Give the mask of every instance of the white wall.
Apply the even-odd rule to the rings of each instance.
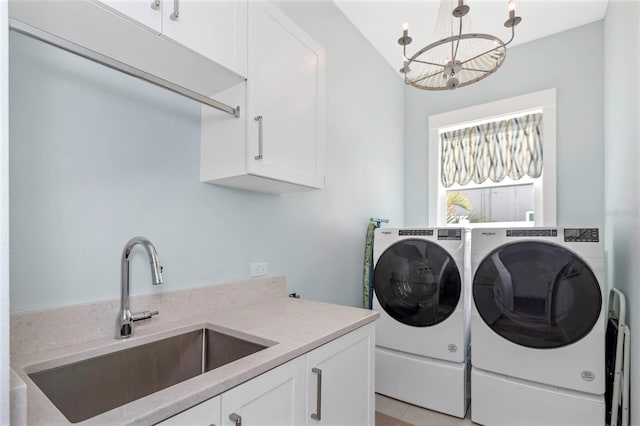
[[[8,200],[9,196],[8,177],[8,96],[8,65],[7,2],[0,0],[0,425],[9,424],[9,307],[9,237]]]
[[[603,25],[600,21],[508,49],[505,62],[495,74],[475,84],[452,91],[428,92],[407,86],[405,95],[405,226],[418,226],[427,224],[428,134],[428,116],[548,89],[557,88],[557,225],[562,226],[604,226],[603,101]]]
[[[628,309],[627,319],[632,330],[631,367],[631,425],[640,425],[640,327],[640,261],[640,175],[638,166],[640,159],[640,2],[611,0],[609,4],[604,24],[605,102],[605,201],[606,247],[608,254],[608,283],[621,290],[626,294]]]
[[[397,76],[331,1],[283,4],[283,9],[326,49],[327,151],[326,190],[276,196],[213,186],[199,182],[199,105],[17,34],[11,34],[10,64],[11,174],[11,311],[16,312],[119,297],[121,251],[126,241],[134,235],[146,235],[155,244],[166,273],[164,285],[152,288],[145,256],[137,252],[132,261],[132,294],[166,291],[247,278],[251,262],[268,261],[270,273],[287,275],[290,290],[302,293],[301,297],[357,306],[362,305],[362,263],[366,225],[370,216],[389,217],[395,226],[403,223],[403,87]]]

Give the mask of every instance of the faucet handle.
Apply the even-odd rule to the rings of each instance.
[[[133,322],[148,319],[152,318],[151,317],[159,314],[159,311],[141,311],[143,312],[133,313],[131,318]]]

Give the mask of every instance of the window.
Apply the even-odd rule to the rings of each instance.
[[[555,89],[552,89],[429,117],[429,216],[428,221],[431,226],[443,226],[449,223],[467,223],[471,226],[556,226],[555,139],[556,128]]]
[[[538,179],[524,177],[515,181],[508,178],[498,183],[490,181],[479,185],[473,184],[462,185],[458,184],[446,189],[446,223],[451,224],[480,224],[484,223],[501,224],[516,226],[532,226],[535,222],[535,196]]]
[[[535,185],[541,177],[543,168],[542,125],[543,114],[541,110],[532,110],[507,117],[493,118],[481,122],[450,128],[440,128],[439,133],[441,175],[440,180],[446,191],[447,212],[446,223],[507,223],[524,226],[534,224],[526,219],[531,217],[530,211],[535,216]]]

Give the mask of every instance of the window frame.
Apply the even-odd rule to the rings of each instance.
[[[540,178],[535,179],[534,187],[535,209],[535,215],[534,226],[556,226],[557,215],[556,206],[556,88],[510,98],[440,114],[429,116],[428,157],[428,216],[427,221],[429,226],[460,226],[460,224],[447,224],[446,217],[446,191],[453,188],[444,188],[441,182],[440,129],[469,126],[481,121],[487,121],[493,119],[500,119],[531,110],[541,110],[543,115],[542,122],[544,156],[543,161],[543,172]],[[500,222],[489,222],[478,224],[468,224],[469,227],[505,226]]]

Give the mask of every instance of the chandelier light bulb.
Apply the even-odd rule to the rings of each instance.
[[[402,25],[403,33],[403,38],[408,38],[408,28],[409,24],[408,21],[404,20]]]
[[[408,36],[408,29],[409,23],[406,19],[402,24],[402,36],[398,41],[399,44],[405,46],[405,47],[412,42],[412,38]],[[403,57],[406,57],[406,51],[405,49]]]
[[[515,4],[514,0],[508,0],[508,9],[509,13],[508,14],[508,18],[509,20],[513,20],[515,17]]]
[[[521,18],[516,16],[515,11],[515,0],[508,0],[508,18],[506,22],[505,23],[505,27],[509,28],[514,27],[520,23],[521,22]]]

